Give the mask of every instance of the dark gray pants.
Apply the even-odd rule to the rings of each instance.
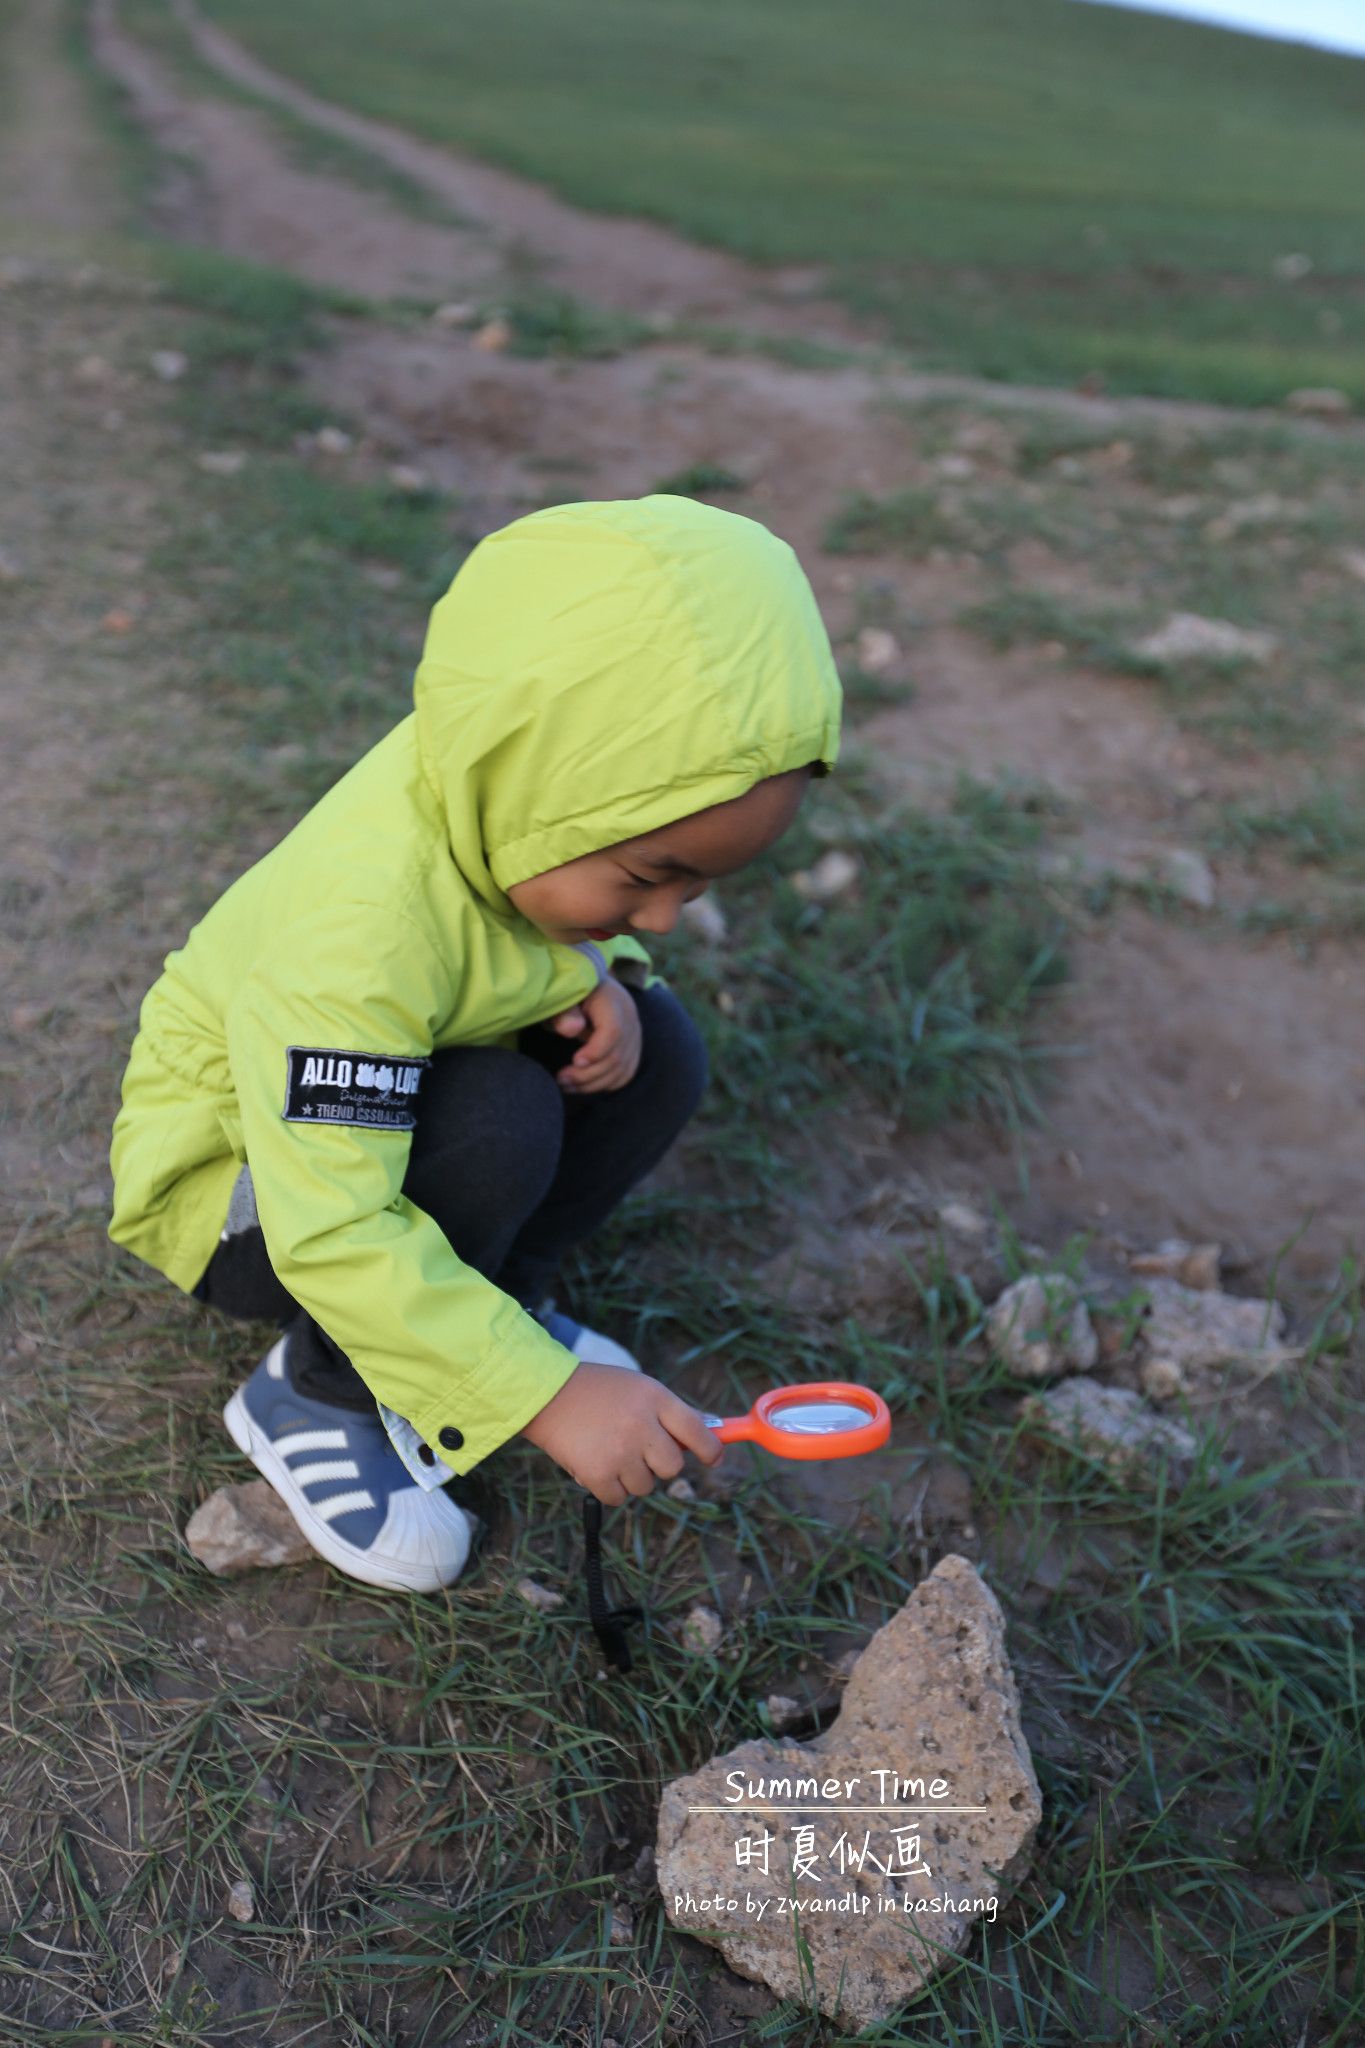
[[[571,1058],[577,1044],[540,1025],[520,1034],[518,1049],[459,1047],[436,1053],[422,1082],[403,1192],[438,1224],[458,1257],[530,1309],[543,1299],[561,1256],[602,1222],[627,1192],[657,1164],[698,1105],[706,1080],[706,1054],[699,1032],[671,990],[627,990],[641,1015],[643,1053],[632,1081],[620,1090],[577,1097],[565,1094],[552,1075]],[[341,1348],[288,1293],[272,1269],[261,1228],[255,1223],[222,1239],[194,1295],[229,1316],[275,1321],[289,1330],[286,1359],[290,1380],[299,1392],[352,1409],[373,1410],[374,1397]]]

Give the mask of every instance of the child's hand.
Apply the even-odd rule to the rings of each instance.
[[[587,1024],[588,1034],[569,1063],[555,1077],[565,1092],[577,1094],[610,1091],[623,1087],[634,1077],[639,1065],[642,1043],[640,1018],[634,1002],[622,984],[609,977],[577,1005],[550,1020],[551,1028],[563,1036],[577,1036]]]
[[[605,1506],[622,1506],[628,1495],[648,1495],[657,1479],[672,1480],[683,1470],[683,1450],[692,1450],[707,1466],[716,1464],[725,1447],[701,1419],[700,1413],[653,1379],[617,1366],[581,1362],[560,1390],[520,1433],[548,1454]]]

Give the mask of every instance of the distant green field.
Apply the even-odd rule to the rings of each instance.
[[[925,361],[1003,377],[1063,380],[1097,371],[1111,387],[1271,402],[1295,384],[1326,382],[1365,392],[1365,62],[1073,0],[574,0],[289,0],[207,0],[212,14],[278,68],[338,100],[545,180],[583,206],[640,213],[759,260],[827,263],[854,304],[887,316],[896,339]],[[1307,275],[1282,277],[1274,266],[1286,256],[1309,258]]]

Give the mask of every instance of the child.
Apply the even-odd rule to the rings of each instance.
[[[209,910],[144,1000],[113,1130],[114,1238],[201,1300],[232,1315],[277,1319],[285,1332],[223,1411],[231,1436],[281,1495],[313,1547],[349,1575],[373,1585],[431,1591],[457,1579],[469,1553],[471,1520],[441,1487],[520,1432],[610,1506],[680,1472],[685,1449],[714,1464],[722,1449],[696,1410],[648,1376],[622,1347],[556,1313],[544,1294],[560,1254],[593,1229],[660,1158],[696,1106],[706,1075],[700,1035],[634,935],[670,931],[683,903],[766,850],[792,822],[810,776],[837,758],[841,688],[814,598],[792,551],[756,522],[675,497],[555,507],[520,519],[479,544],[434,609],[415,685],[415,708]]]

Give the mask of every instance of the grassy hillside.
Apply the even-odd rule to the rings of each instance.
[[[312,0],[208,0],[213,15],[279,68],[336,99],[547,180],[582,205],[641,212],[758,259],[831,263],[848,296],[889,316],[896,338],[930,360],[1011,378],[1102,374],[1112,386],[1271,401],[1296,382],[1341,382],[1365,398],[1365,62],[1072,0],[775,0],[580,0],[572,9],[545,0]],[[1273,266],[1287,254],[1311,259],[1307,276],[1282,278]]]

